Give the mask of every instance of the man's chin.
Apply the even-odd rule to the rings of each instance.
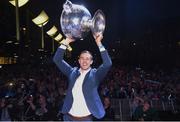
[[[88,67],[81,67],[82,70],[88,70],[90,68]]]

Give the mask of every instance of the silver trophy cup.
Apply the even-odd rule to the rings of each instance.
[[[105,18],[104,14],[101,10],[97,10],[93,18],[91,16],[90,12],[83,6],[75,4],[73,4],[68,0],[67,0],[65,4],[63,5],[63,9],[60,20],[61,28],[66,37],[68,37],[76,39],[83,39],[91,29],[92,34],[94,35],[99,34],[103,34],[103,33],[105,29]]]

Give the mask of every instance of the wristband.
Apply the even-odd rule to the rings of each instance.
[[[61,43],[61,45],[68,47],[66,44]]]

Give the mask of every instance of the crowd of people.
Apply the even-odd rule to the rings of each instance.
[[[39,65],[19,65],[5,66],[1,68],[0,76],[0,80],[1,84],[0,91],[1,96],[0,103],[0,114],[1,120],[62,120],[61,112],[60,114],[59,110],[62,105],[65,94],[66,96],[67,84],[66,79],[64,75],[60,72],[54,64],[43,64]],[[104,80],[101,84],[99,88],[99,92],[104,102],[104,107],[109,109],[111,99],[132,99],[140,102],[133,108],[135,114],[131,118],[135,120],[140,120],[143,118],[137,118],[139,112],[137,112],[141,105],[145,105],[148,106],[148,100],[172,100],[178,104],[180,104],[180,79],[179,70],[174,68],[173,69],[165,70],[160,68],[152,69],[148,69],[140,67],[120,66],[113,66]],[[110,112],[105,116],[104,120],[113,120],[114,118],[112,109],[110,109]]]
[[[147,69],[143,69],[139,67],[129,68],[131,67],[127,67],[123,66],[125,67],[113,67],[110,72],[107,78],[103,84],[101,86],[103,94],[108,95],[113,98],[134,98],[135,96],[142,97],[140,98],[146,97],[149,99],[159,99],[163,100],[174,99],[178,99],[179,91],[179,82],[180,78],[178,69],[172,69],[167,71],[160,69],[155,69],[151,70]]]

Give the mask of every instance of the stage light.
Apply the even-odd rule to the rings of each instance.
[[[21,7],[26,4],[29,0],[17,0],[18,2],[18,7]],[[16,6],[16,0],[10,0],[9,2],[14,6]]]
[[[67,47],[67,50],[71,52],[72,50],[72,48],[69,44]],[[60,44],[66,39],[62,39],[61,43],[60,41],[59,44]]]
[[[69,44],[67,48],[68,50],[69,51],[71,52],[72,50],[72,48]]]
[[[11,87],[14,85],[11,81],[9,84],[10,88]]]
[[[44,10],[42,11],[41,12],[38,16],[31,20],[38,26],[41,27],[41,38],[42,36],[41,41],[41,47],[43,51],[44,49],[44,31],[43,26],[44,26],[48,23],[49,19],[49,18],[45,11]]]
[[[54,39],[58,42],[62,39],[62,34],[59,33]]]
[[[57,32],[58,31],[56,27],[54,25],[51,29],[46,32],[49,36],[53,37]]]
[[[44,10],[42,11],[41,12],[38,16],[31,20],[34,22],[34,23],[40,27],[43,27],[46,23],[47,25],[47,23],[49,20],[49,18],[45,11]]]
[[[11,0],[9,1],[14,7],[15,5],[16,10],[15,8],[16,14],[16,40],[19,41],[20,41],[20,30],[19,17],[19,7],[20,7],[26,4],[29,0]]]
[[[54,48],[54,40],[53,36],[59,31],[57,29],[54,25],[51,29],[46,32],[52,39],[52,52],[53,54],[55,49]]]
[[[12,41],[6,41],[6,44],[10,44],[14,42]]]

